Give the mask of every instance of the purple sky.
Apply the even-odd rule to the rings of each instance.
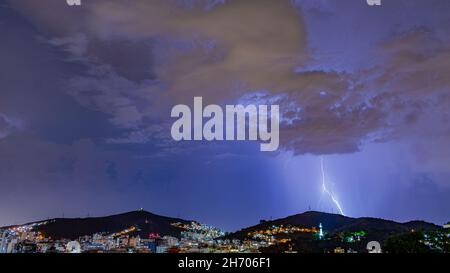
[[[327,185],[339,201],[346,215],[380,217],[402,221],[422,219],[442,224],[450,218],[450,0],[384,0],[382,7],[369,7],[364,0],[245,0],[151,0],[84,0],[82,7],[68,7],[63,0],[6,0],[0,7],[0,226],[48,218],[98,216],[142,208],[155,213],[196,220],[230,230],[254,224],[263,219],[283,217],[310,209],[337,213],[336,205],[322,192],[320,158],[324,160]],[[192,105],[194,96],[202,96],[205,104],[277,102],[281,110],[280,149],[277,153],[262,153],[255,142],[173,142],[170,133],[170,108],[179,103]]]

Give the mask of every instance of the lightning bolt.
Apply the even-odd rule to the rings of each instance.
[[[333,192],[330,192],[326,186],[326,181],[325,177],[324,164],[323,158],[321,156],[321,164],[322,182],[322,188],[323,192],[327,194],[336,206],[340,212],[340,214],[345,216],[345,215],[341,206],[339,202],[332,193]]]

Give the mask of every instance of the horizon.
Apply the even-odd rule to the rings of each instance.
[[[247,228],[259,225],[263,221],[272,222],[288,218],[294,216],[306,214],[311,213],[317,213],[327,215],[332,215],[339,216],[351,219],[375,219],[393,222],[400,224],[405,224],[413,222],[423,222],[439,226],[445,225],[448,221],[442,224],[438,223],[430,222],[420,219],[412,219],[405,221],[397,221],[393,219],[389,219],[367,216],[356,217],[348,216],[337,213],[326,212],[311,210],[301,212],[290,215],[283,216],[279,218],[269,219],[260,219],[259,222],[248,226],[244,226],[234,230],[228,230],[224,229],[219,226],[215,226],[205,223],[199,221],[195,219],[186,219],[181,217],[177,217],[169,215],[165,215],[157,213],[152,212],[142,208],[137,209],[139,210],[134,210],[122,212],[117,212],[112,214],[104,215],[94,215],[74,217],[49,217],[45,219],[37,220],[24,223],[0,226],[0,228],[8,228],[17,226],[21,226],[53,220],[78,220],[98,218],[104,218],[121,215],[132,213],[137,213],[141,212],[148,213],[158,216],[169,218],[178,219],[188,221],[194,221],[203,224],[218,228],[226,232],[236,232],[241,230]]]

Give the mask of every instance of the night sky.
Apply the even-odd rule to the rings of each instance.
[[[320,162],[323,158],[328,189],[337,197],[346,215],[379,217],[401,221],[421,219],[441,224],[450,220],[450,0],[382,0],[382,7],[369,7],[364,0],[190,0],[84,0],[81,7],[69,7],[64,0],[3,0],[0,5],[0,226],[57,217],[101,216],[143,208],[157,214],[196,220],[230,231],[258,223],[260,219],[280,218],[310,209],[338,213],[337,208],[322,190]],[[280,104],[280,150],[269,153],[260,152],[258,142],[174,142],[170,134],[172,106],[180,103],[192,105],[194,96],[202,96],[205,104]]]

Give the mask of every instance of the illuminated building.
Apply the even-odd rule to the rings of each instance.
[[[340,247],[336,247],[334,250],[334,253],[337,254],[341,254],[345,253],[345,249],[344,249]]]
[[[168,249],[167,246],[161,245],[159,246],[157,246],[156,249],[156,253],[166,253]]]
[[[14,239],[16,238],[13,239],[8,243],[6,253],[14,253],[15,249],[15,247],[17,244],[18,243],[18,239]]]
[[[6,231],[0,231],[1,236],[0,239],[0,253],[6,253],[7,249],[7,243],[8,243],[7,239],[7,235]]]

